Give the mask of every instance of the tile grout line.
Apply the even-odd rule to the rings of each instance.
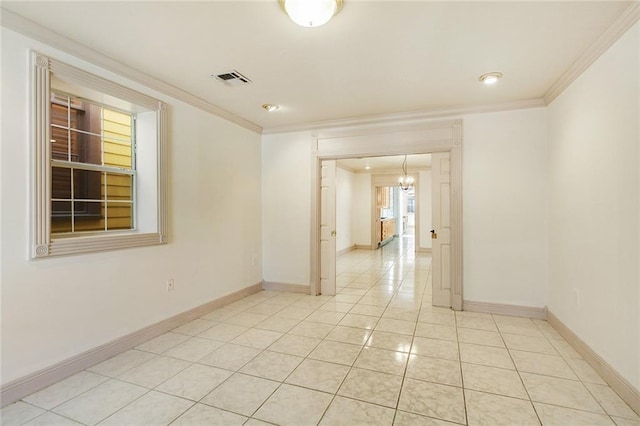
[[[407,372],[412,353],[416,333],[420,317],[420,313],[424,302],[424,297],[425,293],[423,293],[420,299],[420,306],[418,310],[418,315],[415,322],[413,333],[411,337],[411,344],[410,346],[406,364],[403,373],[400,388],[396,402],[396,409],[394,414],[393,423],[395,422],[400,405],[399,405],[403,390]],[[430,267],[425,282],[425,287],[428,282],[432,272],[432,267]],[[415,267],[415,260],[414,265]]]
[[[511,351],[505,340],[502,332],[495,318],[492,313],[492,317],[496,323],[497,330],[510,358],[515,368],[516,373],[517,373],[521,383],[529,399],[529,402],[538,420],[538,422],[541,426],[543,424],[539,414],[531,397],[529,390],[525,384],[520,371],[511,353]]]

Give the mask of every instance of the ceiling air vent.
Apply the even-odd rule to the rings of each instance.
[[[249,79],[237,71],[233,70],[224,73],[218,74],[213,74],[212,77],[214,77],[221,81],[227,85],[232,86],[238,86],[245,85],[251,83]]]

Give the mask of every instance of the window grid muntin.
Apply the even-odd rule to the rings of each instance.
[[[84,130],[71,127],[71,112],[72,106],[71,99],[75,99],[79,101],[88,103],[97,106],[101,108],[101,122],[104,123],[104,110],[106,109],[130,116],[130,123],[131,135],[130,140],[109,136],[108,139],[121,143],[129,144],[131,152],[131,169],[135,171],[135,115],[134,113],[84,98],[55,89],[51,89],[51,94],[64,97],[66,101],[67,115],[67,126],[49,123],[51,127],[60,129],[67,130],[67,153],[69,162],[74,162],[71,158],[72,153],[71,144],[71,132],[97,137],[101,138],[101,163],[104,167],[104,126],[101,126],[101,133],[88,132]],[[94,163],[82,163],[78,161],[73,163],[88,164]]]
[[[59,198],[51,198],[51,202],[61,202],[70,203],[71,207],[71,213],[70,217],[71,223],[71,232],[52,232],[52,235],[59,236],[78,234],[91,234],[109,232],[135,231],[136,227],[136,215],[134,210],[136,203],[136,172],[131,170],[121,170],[112,168],[109,170],[96,170],[101,166],[89,167],[76,167],[77,162],[73,164],[63,163],[61,168],[66,168],[70,170],[71,192],[71,199]],[[73,184],[75,175],[74,170],[84,170],[97,171],[101,173],[104,190],[104,197],[100,199],[75,198],[75,189]],[[87,203],[97,203],[104,204],[104,230],[98,230],[76,231],[76,202]],[[131,200],[113,199],[109,198],[108,183],[108,174],[125,176],[129,176],[131,180]],[[108,213],[108,204],[121,204],[130,206],[131,218],[131,228],[119,229],[109,229],[108,224],[110,217]]]
[[[50,103],[64,99],[67,112],[66,127],[58,124],[49,124],[53,128],[67,130],[67,162],[51,158],[51,167],[66,168],[70,169],[71,199],[51,198],[51,202],[66,202],[70,203],[71,232],[52,232],[52,235],[60,236],[78,234],[111,232],[132,231],[136,230],[136,219],[135,208],[136,202],[135,139],[135,115],[97,102],[87,100],[74,95],[55,90],[51,90],[52,97]],[[131,135],[129,140],[110,135],[108,140],[127,144],[130,152],[131,168],[105,166],[105,108],[126,115],[130,118],[130,127]],[[80,129],[74,128],[71,123],[72,99],[100,107],[100,134]],[[72,132],[93,136],[100,138],[100,147],[101,165],[73,160],[72,155]],[[100,217],[104,222],[104,230],[76,231],[76,202],[91,203],[100,203],[105,213]],[[76,198],[75,189],[75,170],[97,171],[101,173],[103,195],[100,199]],[[109,200],[108,181],[108,174],[131,176],[131,200]],[[130,206],[130,228],[122,229],[109,229],[109,203],[114,204],[125,204]]]

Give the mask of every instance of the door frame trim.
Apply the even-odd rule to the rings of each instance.
[[[462,182],[462,144],[463,138],[462,127],[463,123],[462,119],[433,121],[411,125],[375,126],[365,126],[355,129],[332,129],[319,132],[312,137],[311,184],[311,208],[310,293],[316,295],[320,293],[319,267],[320,263],[319,237],[320,181],[320,162],[325,159],[336,159],[378,156],[420,154],[438,152],[450,152],[451,166],[451,220],[452,228],[451,243],[452,253],[451,274],[452,282],[451,305],[454,310],[461,310],[463,297]]]

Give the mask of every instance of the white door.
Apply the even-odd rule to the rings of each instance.
[[[451,193],[450,174],[450,153],[433,153],[432,156],[432,244],[432,304],[438,306],[451,307],[451,206],[450,197]]]
[[[336,160],[323,160],[321,163],[321,179],[320,220],[320,289],[322,295],[335,295],[336,291]]]

